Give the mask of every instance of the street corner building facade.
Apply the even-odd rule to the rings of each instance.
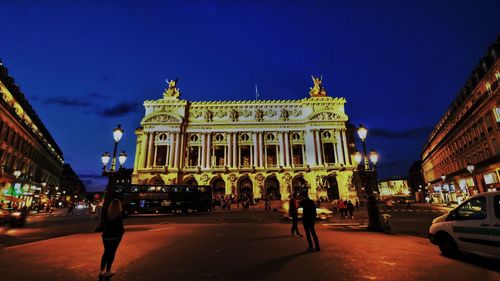
[[[350,153],[346,128],[348,118],[344,110],[345,99],[329,97],[321,84],[321,78],[313,78],[314,86],[310,88],[310,97],[299,100],[273,100],[194,102],[180,99],[180,92],[176,85],[176,81],[170,81],[162,99],[145,101],[145,115],[141,122],[141,127],[136,130],[137,143],[132,183],[141,184],[167,184],[210,185],[215,195],[228,195],[287,200],[292,193],[296,194],[307,191],[312,199],[353,199],[357,197],[352,178],[355,166]]]
[[[14,79],[8,75],[8,71],[0,60],[0,93],[1,97],[0,112],[0,207],[13,208],[26,206],[30,208],[40,207],[50,200],[51,192],[55,192],[54,188],[59,185],[64,162],[62,152],[43,123],[33,109],[18,86],[14,83]]]
[[[459,202],[469,196],[479,193],[500,190],[499,176],[500,162],[500,96],[499,92],[500,74],[500,36],[498,36],[496,42],[489,48],[485,57],[481,59],[479,64],[473,71],[471,76],[434,129],[428,139],[422,153],[422,169],[428,190],[432,195],[433,202],[444,203]]]

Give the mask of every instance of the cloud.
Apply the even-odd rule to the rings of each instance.
[[[375,137],[385,138],[392,139],[399,139],[416,138],[427,137],[432,131],[433,127],[427,126],[422,126],[424,127],[419,127],[406,129],[402,130],[395,130],[380,128],[374,128],[369,131],[370,136]]]
[[[88,97],[92,98],[105,99],[110,98],[109,96],[99,93],[95,92],[93,92],[89,94]]]
[[[135,102],[122,102],[114,106],[107,108],[100,112],[100,116],[101,115],[105,117],[114,117],[126,115],[130,113],[138,110],[139,103]]]
[[[55,98],[51,98],[45,99],[43,103],[46,104],[51,104],[69,107],[86,107],[91,106],[91,103],[89,102],[74,98],[56,97]]]

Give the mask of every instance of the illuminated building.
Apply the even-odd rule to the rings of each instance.
[[[292,192],[297,193],[307,189],[311,198],[356,198],[356,190],[352,181],[354,166],[350,152],[352,149],[346,129],[348,118],[344,110],[345,99],[329,97],[321,84],[321,79],[313,78],[314,86],[310,90],[310,97],[299,100],[207,101],[195,102],[179,99],[180,93],[175,81],[170,81],[162,99],[145,101],[145,115],[136,131],[137,142],[132,183],[163,184],[171,184],[175,183],[207,185],[212,186],[215,193],[221,195],[245,195],[256,198],[269,197],[286,200]]]
[[[410,189],[409,189],[407,180],[403,178],[390,178],[392,179],[387,179],[381,180],[380,179],[378,189],[379,187],[379,193],[382,198],[386,197],[399,196],[406,196],[410,195]]]
[[[63,154],[46,128],[12,78],[8,75],[8,71],[0,61],[0,93],[1,97],[0,110],[0,203],[8,207],[21,206],[25,205],[29,207],[47,201],[46,193],[50,193],[58,186],[63,168]]]
[[[496,42],[489,48],[485,57],[481,59],[479,64],[473,71],[471,76],[440,120],[430,135],[422,153],[422,168],[425,180],[428,184],[427,188],[433,193],[433,201],[441,203],[458,202],[469,195],[489,191],[500,190],[499,179],[500,157],[500,97],[499,92],[500,68],[500,37],[497,37]]]

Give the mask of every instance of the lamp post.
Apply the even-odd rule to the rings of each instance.
[[[103,165],[103,173],[102,171],[103,176],[108,176],[108,183],[105,192],[107,195],[110,190],[110,185],[114,183],[116,178],[116,174],[119,170],[117,171],[116,167],[117,155],[117,149],[118,143],[121,139],[123,135],[124,131],[121,127],[121,125],[117,125],[117,127],[113,130],[114,146],[112,158],[108,152],[106,152],[101,156],[101,160]],[[120,171],[127,158],[127,155],[123,150],[118,157],[118,160],[120,164]],[[107,170],[107,166],[111,159],[111,166],[109,170]]]
[[[368,206],[367,206],[369,218],[368,231],[382,231],[380,219],[380,215],[376,196],[377,178],[376,165],[379,159],[378,153],[372,149],[368,156],[366,148],[366,143],[367,129],[361,124],[357,131],[359,137],[362,141],[363,145],[363,155],[359,151],[355,151],[354,158],[358,165],[358,171],[363,182],[364,188],[368,201]],[[368,157],[372,163],[372,168],[370,168]],[[363,165],[360,164],[363,159],[364,161]]]
[[[452,205],[450,204],[449,193],[449,186],[447,192],[445,189],[445,199],[447,206]],[[442,173],[441,178],[443,181],[443,188],[441,189],[443,192],[444,188],[444,185],[446,182],[445,183],[446,177],[447,176],[443,174]]]

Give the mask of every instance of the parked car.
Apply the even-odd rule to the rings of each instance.
[[[3,226],[24,226],[26,222],[26,215],[23,215],[22,212],[18,211],[14,211],[5,209],[0,209],[0,225]]]
[[[438,245],[444,256],[457,256],[462,252],[466,252],[488,257],[500,259],[500,192],[489,192],[476,195],[470,198],[446,214],[434,219],[429,230],[429,238],[432,244]]]
[[[317,216],[316,218],[321,220],[325,220],[332,216],[332,214],[333,212],[327,209],[318,207],[316,209]],[[301,207],[302,208],[298,208],[298,218],[301,219],[303,214],[303,208]],[[286,218],[291,219],[288,215],[288,213],[286,213],[285,216]]]

